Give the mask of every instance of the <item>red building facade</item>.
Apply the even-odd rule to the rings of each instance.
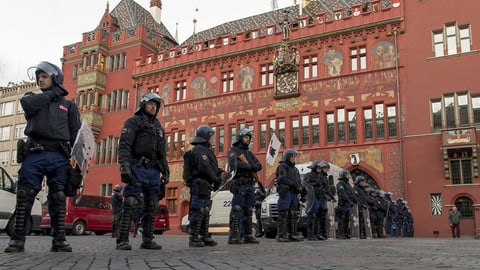
[[[403,194],[399,132],[398,83],[400,69],[397,65],[395,47],[403,31],[403,8],[386,5],[380,1],[374,1],[368,6],[356,5],[323,11],[318,2],[312,1],[303,8],[301,16],[296,6],[249,18],[264,23],[258,28],[245,28],[218,36],[215,28],[199,33],[178,47],[136,59],[133,78],[141,93],[153,91],[162,96],[166,104],[160,117],[169,135],[169,159],[173,182],[168,185],[167,196],[176,199],[177,210],[171,214],[171,225],[188,213],[188,189],[184,188],[181,177],[183,164],[182,153],[187,149],[196,127],[206,124],[216,128],[217,143],[215,150],[221,166],[225,165],[227,151],[237,131],[244,127],[252,128],[256,133],[252,148],[262,162],[264,169],[259,173],[265,185],[271,187],[280,156],[272,167],[265,160],[271,135],[274,131],[283,143],[280,153],[289,147],[302,152],[302,161],[325,160],[350,170],[355,175],[364,174],[372,185],[385,190],[391,190],[396,194]],[[223,28],[232,26],[227,23]]]
[[[97,30],[83,34],[82,42],[64,48],[64,70],[67,89],[76,89],[74,96],[82,111],[83,118],[90,122],[96,133],[97,152],[87,177],[85,193],[108,194],[112,184],[119,183],[116,149],[121,126],[125,120],[133,114],[140,96],[148,92],[157,92],[166,101],[159,117],[167,132],[171,178],[164,201],[169,208],[172,231],[179,232],[181,218],[188,213],[188,191],[182,180],[182,154],[188,148],[196,127],[206,124],[216,128],[216,152],[221,166],[225,165],[227,152],[235,134],[242,127],[252,128],[256,133],[252,148],[265,168],[259,173],[265,185],[271,187],[279,157],[273,166],[266,164],[265,159],[271,136],[274,132],[282,142],[281,154],[286,148],[294,148],[302,153],[301,161],[324,160],[350,170],[353,175],[364,175],[372,186],[392,192],[394,198],[405,197],[414,216],[416,236],[448,236],[447,209],[459,201],[474,214],[462,224],[464,233],[474,235],[480,233],[475,224],[476,200],[474,193],[479,184],[476,160],[476,147],[477,100],[473,93],[478,91],[478,83],[459,67],[474,70],[477,55],[473,45],[465,52],[449,55],[445,44],[446,56],[436,56],[434,48],[439,52],[441,43],[448,44],[450,27],[458,18],[454,16],[456,8],[442,9],[450,1],[422,1],[408,4],[401,0],[345,1],[307,1],[301,12],[294,6],[246,18],[197,33],[178,46],[162,24],[152,20],[152,16],[132,0],[123,0],[110,12],[108,6]],[[462,44],[461,34],[474,20],[473,11],[468,11],[457,24],[458,44]],[[451,115],[444,104],[453,96],[456,110],[452,127]],[[461,115],[464,95],[468,92],[467,126]],[[139,23],[128,25],[121,17],[126,14],[136,14]],[[471,165],[471,182],[458,175],[458,171],[467,173],[468,158]],[[420,18],[427,13],[429,23],[421,23]],[[162,7],[160,1],[153,1],[152,6]],[[452,140],[456,130],[460,135],[458,140]],[[468,27],[470,38],[475,33]],[[148,23],[142,23],[142,15]]]
[[[476,11],[480,5],[477,0],[462,1],[463,12],[458,12],[460,7],[451,1],[409,1],[405,6],[405,25],[406,33],[403,48],[402,60],[409,65],[405,69],[406,80],[402,84],[402,96],[405,114],[403,135],[405,168],[405,195],[414,213],[416,235],[424,237],[438,236],[451,237],[448,222],[448,212],[455,204],[464,216],[460,226],[462,235],[480,237],[480,180],[478,176],[478,129],[480,125],[479,110],[480,78],[473,73],[480,68],[479,45],[475,38],[480,35],[478,27],[479,21]]]

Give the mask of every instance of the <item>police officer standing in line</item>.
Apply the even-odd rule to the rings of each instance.
[[[279,196],[277,207],[279,214],[277,224],[277,242],[303,241],[303,237],[297,234],[299,203],[298,196],[302,189],[300,174],[298,170],[295,166],[296,160],[299,154],[295,149],[286,149],[282,156],[282,159],[279,164],[276,171],[276,178],[275,183],[276,183]]]
[[[165,132],[157,117],[162,101],[160,97],[154,93],[147,93],[140,98],[139,107],[135,112],[134,116],[126,120],[122,129],[119,144],[119,158],[121,179],[126,185],[124,189],[124,200],[122,208],[122,216],[120,224],[119,236],[116,248],[119,250],[131,250],[132,248],[129,242],[129,231],[131,227],[133,215],[136,209],[142,193],[144,197],[145,215],[142,221],[142,240],[141,249],[160,249],[163,247],[154,241],[154,221],[161,193],[161,185],[166,185],[169,180],[169,169],[166,154],[166,147]]]
[[[316,191],[317,197],[320,201],[320,205],[318,213],[317,212],[319,225],[318,228],[320,230],[315,233],[320,240],[328,240],[328,228],[327,224],[328,220],[328,208],[327,201],[337,202],[330,190],[330,187],[328,179],[328,172],[330,168],[329,162],[321,161],[318,165],[321,170],[319,174],[320,181],[320,185]]]
[[[348,170],[342,169],[339,174],[338,182],[336,186],[338,198],[338,205],[335,212],[338,223],[337,239],[350,239],[350,219],[351,209],[355,201],[352,187],[349,182],[348,174]]]
[[[326,239],[319,235],[318,234],[319,238],[315,234],[315,229],[317,222],[319,218],[318,215],[320,207],[320,201],[317,196],[318,191],[321,187],[320,176],[321,169],[319,165],[321,161],[315,160],[307,167],[312,170],[304,175],[302,186],[303,186],[301,199],[303,203],[304,199],[306,204],[307,224],[307,239],[311,241],[324,240]]]
[[[191,150],[191,154],[189,167],[191,171],[188,173],[191,175],[190,192],[191,196],[190,200],[189,219],[189,246],[193,247],[216,246],[218,243],[211,238],[208,231],[209,227],[210,209],[210,204],[211,192],[218,190],[222,181],[223,171],[218,166],[217,158],[211,148],[215,145],[215,140],[214,131],[211,127],[203,125],[197,128],[195,136],[190,143],[194,146]]]
[[[263,237],[264,235],[262,223],[261,218],[261,206],[263,201],[266,197],[266,191],[261,181],[256,181],[254,185],[256,202],[255,203],[255,215],[258,227],[258,231],[256,233],[255,237]]]
[[[371,235],[366,231],[369,230],[367,223],[368,221],[364,218],[370,218],[363,213],[368,211],[369,203],[369,198],[364,188],[368,186],[364,176],[359,175],[355,179],[353,188],[355,199],[358,205],[359,223],[359,230],[360,228],[359,237],[361,239],[366,239],[368,235]]]
[[[114,238],[118,237],[119,222],[121,214],[121,208],[123,201],[123,197],[121,192],[123,188],[122,186],[117,184],[114,188],[113,193],[110,199],[110,204],[112,215],[112,238]]]
[[[254,188],[253,186],[255,182],[259,181],[257,174],[262,168],[261,163],[249,149],[252,138],[252,131],[244,127],[237,135],[234,143],[233,143],[228,155],[228,162],[230,169],[236,172],[231,184],[230,191],[233,195],[231,206],[230,219],[230,228],[228,244],[242,244],[242,236],[243,238],[243,243],[260,243],[252,235],[252,211],[256,201]]]
[[[395,215],[396,208],[395,205],[392,200],[391,196],[392,192],[385,192],[384,198],[384,202],[386,205],[387,209],[387,213],[386,213],[384,226],[385,228],[386,237],[391,237],[392,235],[392,220]]]
[[[68,93],[63,84],[63,74],[60,68],[48,62],[40,62],[35,68],[36,82],[43,93],[35,94],[29,91],[20,100],[27,122],[25,133],[28,137],[24,150],[17,148],[18,154],[22,157],[18,159],[22,164],[19,171],[17,191],[16,195],[17,199],[15,211],[16,215],[14,232],[5,252],[10,253],[23,252],[26,238],[26,227],[36,195],[42,189],[43,176],[47,176],[48,198],[53,236],[51,251],[56,252],[71,252],[72,248],[66,240],[65,231],[66,191],[69,187],[67,172],[70,168],[69,161],[71,148],[75,141],[78,132],[81,126],[80,114],[76,104],[65,99]]]

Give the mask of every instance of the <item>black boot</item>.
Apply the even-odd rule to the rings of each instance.
[[[315,218],[314,215],[310,214],[307,218],[307,240],[314,241],[318,241],[319,239],[315,236],[314,231],[315,224],[314,221]]]
[[[116,250],[131,250],[132,246],[129,243],[129,232],[131,227],[133,214],[135,210],[137,203],[137,199],[132,196],[128,196],[125,200],[122,206],[122,212],[121,219],[119,223],[119,236],[116,242]]]
[[[287,211],[280,211],[279,214],[277,222],[277,241],[280,242],[290,242],[288,235],[287,228],[287,220],[288,216]]]
[[[52,209],[53,207],[55,213],[53,219],[51,219],[51,223],[53,232],[53,237],[51,251],[54,252],[71,252],[72,250],[71,246],[66,240],[65,224],[66,206],[66,199],[63,190],[63,186],[57,186],[58,191],[51,193],[49,199],[53,204]]]
[[[247,211],[247,215],[248,217],[245,223],[243,242],[243,243],[250,244],[259,244],[259,241],[252,236],[253,231],[252,230],[253,223],[252,222],[252,216],[253,212],[251,206]]]
[[[205,246],[215,246],[219,243],[218,242],[213,240],[210,235],[209,231],[209,217],[210,217],[209,213],[209,209],[207,206],[205,209],[205,213],[202,224],[201,225],[201,232],[202,236],[201,239],[204,243]]]
[[[191,221],[189,243],[189,247],[203,247],[206,245],[205,244],[199,237],[200,232],[201,228],[201,220]]]
[[[296,210],[290,210],[289,212],[288,221],[290,229],[290,233],[289,238],[290,240],[296,242],[305,240],[304,239],[304,237],[298,233],[298,215]]]
[[[314,233],[315,237],[319,240],[327,240],[321,235],[320,230],[320,220],[318,216],[316,215],[315,214],[314,225]]]
[[[25,185],[20,185],[17,189],[16,199],[15,214],[15,225],[13,234],[7,248],[5,249],[5,253],[13,253],[24,252],[24,247],[26,236],[26,228],[27,220],[30,215],[33,204],[35,199],[36,193],[34,189],[29,186]]]
[[[239,209],[239,206],[233,206],[231,212],[230,229],[229,233],[228,244],[242,244],[243,242],[241,237],[240,228],[240,221],[241,209]]]

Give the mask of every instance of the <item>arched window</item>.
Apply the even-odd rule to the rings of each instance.
[[[355,181],[355,178],[358,176],[364,176],[366,180],[367,185],[368,184],[375,189],[380,189],[380,188],[376,181],[369,175],[363,171],[358,169],[354,169],[351,173],[353,181]]]
[[[474,215],[474,210],[473,203],[471,199],[467,197],[460,197],[455,201],[455,205],[462,215],[463,218],[469,217],[473,217]]]

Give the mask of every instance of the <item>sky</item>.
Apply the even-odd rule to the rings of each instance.
[[[0,43],[0,86],[6,86],[10,82],[19,83],[23,81],[31,81],[27,74],[27,69],[42,61],[48,61],[61,67],[60,59],[63,53],[63,46],[74,44],[82,40],[82,33],[94,30],[98,25],[106,7],[107,0],[16,0],[12,1],[0,1],[0,25],[2,36]],[[271,11],[272,0],[162,0],[162,22],[174,37],[178,23],[179,43],[185,41],[193,32],[193,18],[197,19],[196,30],[199,32],[230,21]],[[295,0],[277,0],[279,9],[293,4]],[[134,0],[148,11],[150,6],[150,0]],[[109,6],[111,12],[121,0],[109,0]]]

